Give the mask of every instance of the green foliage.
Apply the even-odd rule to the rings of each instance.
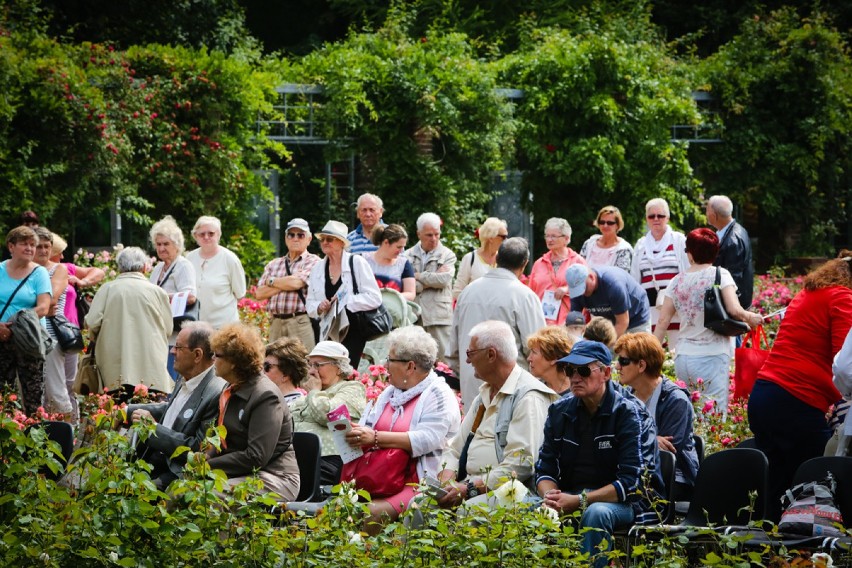
[[[701,65],[708,87],[720,103],[725,130],[724,143],[702,154],[701,164],[715,185],[739,203],[758,203],[761,233],[771,251],[796,255],[832,255],[837,224],[850,216],[846,206],[852,151],[848,128],[852,121],[852,62],[844,38],[822,16],[801,20],[793,10],[784,9],[765,17],[757,16],[745,22],[740,35]],[[779,226],[788,232],[787,241],[777,239]]]
[[[492,171],[502,169],[504,158],[513,141],[513,125],[507,104],[495,94],[496,73],[476,59],[469,41],[464,35],[434,30],[416,41],[406,34],[405,15],[396,15],[376,33],[352,33],[345,41],[327,46],[308,56],[292,69],[292,81],[319,84],[326,88],[319,119],[326,137],[345,141],[361,155],[368,188],[384,198],[387,222],[404,222],[413,233],[414,221],[421,212],[432,210],[451,222],[444,227],[450,239],[471,231],[483,221],[481,211],[488,198],[486,192]]]
[[[676,223],[694,215],[698,185],[688,161],[686,146],[670,142],[672,124],[693,124],[699,121],[684,71],[669,57],[661,43],[640,37],[648,34],[640,29],[625,39],[625,32],[631,28],[614,21],[604,27],[591,26],[588,32],[576,35],[561,30],[542,30],[534,34],[522,50],[501,62],[502,82],[523,89],[525,96],[517,103],[516,114],[521,126],[517,137],[520,164],[525,173],[524,186],[533,197],[532,209],[539,220],[557,214],[576,223],[574,243],[580,243],[594,230],[579,221],[594,219],[599,207],[613,203],[622,209],[627,225],[626,237],[636,236],[644,230],[643,205],[651,197],[664,197],[669,201]]]

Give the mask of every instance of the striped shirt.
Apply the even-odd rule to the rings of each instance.
[[[363,230],[363,225],[359,224],[357,228],[348,234],[347,238],[350,242],[349,252],[353,254],[360,254],[377,250],[378,248],[369,238],[364,235]],[[380,220],[379,225],[384,223]]]

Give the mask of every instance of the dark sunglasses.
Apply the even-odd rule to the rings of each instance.
[[[570,365],[566,364],[562,364],[558,366],[560,371],[564,373],[568,378],[572,377],[576,373],[582,378],[587,378],[591,376],[593,370],[602,367],[578,366],[577,367]]]
[[[618,222],[613,220],[599,220],[597,225],[603,225],[614,226],[618,224]]]
[[[286,236],[287,238],[298,239],[302,239],[306,237],[306,233],[287,233]]]
[[[505,240],[509,238],[510,237],[506,234],[507,235],[501,234],[495,235],[502,240]]]
[[[268,373],[273,367],[278,367],[278,365],[273,363],[265,362],[263,364],[263,368],[264,372]]]
[[[619,364],[619,365],[623,367],[628,366],[635,362],[637,362],[638,361],[627,357],[618,357],[617,360]]]
[[[651,220],[656,219],[663,219],[667,218],[667,215],[663,214],[649,214],[648,216],[647,214],[647,219]]]

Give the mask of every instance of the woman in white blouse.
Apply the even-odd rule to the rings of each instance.
[[[195,269],[196,283],[200,305],[200,319],[209,323],[216,329],[228,323],[239,322],[237,303],[246,294],[246,281],[244,269],[237,255],[219,244],[222,233],[220,219],[210,216],[201,216],[195,223],[192,234],[199,247],[186,255]]]

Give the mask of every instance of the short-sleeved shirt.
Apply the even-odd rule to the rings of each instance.
[[[596,290],[589,296],[580,296],[571,300],[571,310],[580,311],[585,307],[594,316],[604,317],[615,323],[615,315],[627,312],[629,316],[628,329],[642,325],[650,321],[650,309],[646,292],[639,285],[630,274],[619,268],[613,267],[598,267],[593,269],[599,278]]]
[[[289,254],[273,260],[267,264],[259,282],[266,284],[270,277],[279,278],[292,275],[297,277],[307,285],[311,271],[320,258],[306,250],[294,261],[290,260]],[[267,310],[274,315],[283,315],[306,312],[305,302],[302,298],[307,298],[308,290],[306,285],[301,291],[282,291],[272,296],[267,304]]]
[[[673,302],[680,319],[680,327],[676,349],[678,355],[695,355],[702,356],[724,354],[733,355],[730,338],[714,332],[704,326],[704,303],[705,291],[715,283],[716,268],[712,266],[700,271],[680,273],[671,280],[665,293]],[[720,272],[720,285],[722,289],[732,286],[736,286],[729,271],[721,267]]]
[[[368,252],[362,255],[373,271],[377,284],[380,289],[387,288],[395,290],[399,292],[403,292],[403,280],[406,278],[414,278],[414,270],[409,260],[401,254],[392,265],[383,265],[378,263],[374,257],[375,253]]]
[[[16,294],[0,319],[0,322],[7,322],[14,314],[23,309],[32,309],[36,307],[38,295],[46,293],[52,295],[52,288],[48,272],[43,266],[38,266]],[[23,279],[14,279],[9,276],[6,270],[8,260],[0,263],[0,310],[1,310]],[[42,325],[45,325],[45,321],[42,317]]]

